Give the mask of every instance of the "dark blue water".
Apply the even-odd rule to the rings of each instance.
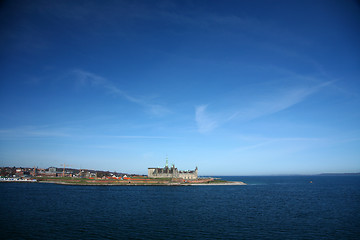
[[[0,221],[0,239],[170,239],[360,239],[360,176],[319,176],[303,177],[226,177],[230,180],[241,180],[250,184],[246,186],[182,186],[178,187],[160,186],[69,186],[39,183],[0,183],[1,198],[0,203],[1,216]]]

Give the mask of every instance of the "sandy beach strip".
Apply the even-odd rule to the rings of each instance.
[[[220,185],[218,186],[231,185],[247,185],[246,183],[242,182],[225,182],[223,183],[199,183],[189,184],[192,186],[215,186]]]
[[[221,186],[230,185],[228,186],[235,185],[247,185],[246,183],[242,182],[233,182],[213,183],[124,183],[126,182],[120,183],[77,183],[71,182],[51,181],[41,181],[38,183],[47,183],[63,185],[67,185],[90,186]]]

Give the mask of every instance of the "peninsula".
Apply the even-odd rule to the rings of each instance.
[[[247,185],[243,182],[236,182],[228,181],[220,179],[212,178],[200,178],[196,180],[190,181],[185,181],[179,178],[160,178],[154,179],[142,176],[133,176],[131,177],[126,177],[122,179],[91,179],[85,178],[77,179],[66,177],[53,177],[49,178],[43,177],[36,177],[37,182],[42,183],[51,183],[67,185],[110,185],[114,186],[118,185],[127,186],[184,186],[219,185]]]
[[[1,168],[1,182],[28,182],[49,183],[69,185],[108,185],[141,186],[188,186],[211,185],[247,185],[243,182],[233,182],[211,177],[198,177],[198,169],[196,166],[195,170],[179,170],[173,165],[169,168],[167,160],[164,168],[148,168],[148,175],[140,175],[120,173],[81,169],[76,169],[49,167],[49,169],[4,167]]]

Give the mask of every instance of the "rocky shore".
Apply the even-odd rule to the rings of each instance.
[[[39,183],[47,183],[63,185],[70,185],[91,186],[214,186],[235,185],[247,185],[246,183],[242,182],[223,182],[203,183],[189,183],[169,182],[153,183],[127,182],[120,181],[116,182],[110,182],[112,183],[106,182],[76,182],[54,181],[39,181]]]
[[[226,185],[247,185],[246,183],[242,182],[225,182],[221,183],[204,183],[200,184],[202,183],[191,184],[189,185],[196,186],[206,186],[210,185],[212,186],[217,185],[221,186]]]

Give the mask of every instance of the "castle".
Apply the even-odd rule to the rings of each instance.
[[[148,168],[148,177],[151,178],[182,178],[185,180],[196,180],[198,177],[198,169],[196,166],[195,170],[191,171],[179,171],[173,164],[171,168],[168,165],[168,161],[166,158],[166,164],[164,168]]]

